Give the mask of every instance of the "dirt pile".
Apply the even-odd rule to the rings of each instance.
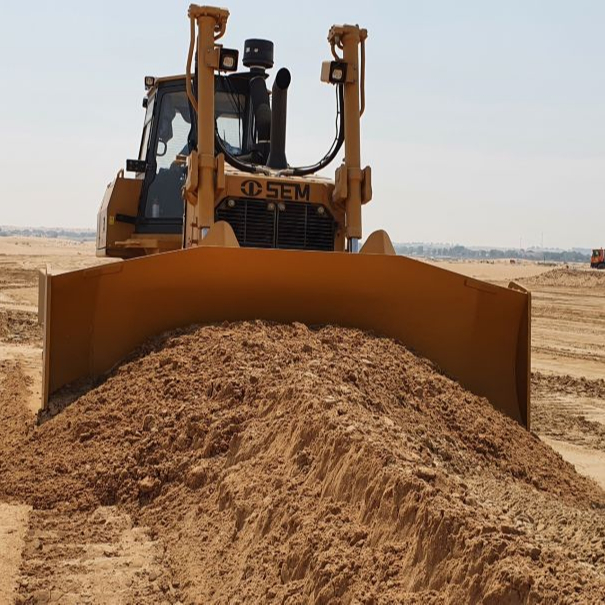
[[[42,332],[41,328],[38,324],[36,315],[30,312],[7,309],[5,310],[0,310],[0,340],[12,344],[36,344],[40,342],[42,337]]]
[[[114,507],[100,507],[91,513],[76,512],[36,511],[29,518],[27,536],[18,581],[19,591],[15,605],[67,605],[96,604],[111,605],[176,602],[178,598],[163,565],[164,554],[159,541],[152,540],[143,527],[133,527],[128,515],[117,512]]]
[[[17,289],[26,288],[34,286],[37,282],[38,274],[36,269],[18,268],[14,267],[10,260],[0,258],[0,289],[4,290],[8,288],[13,289]],[[0,255],[6,257],[5,253]]]
[[[554,392],[577,396],[601,399],[605,400],[605,379],[589,379],[585,377],[576,377],[568,375],[550,374],[539,372],[532,372],[532,388],[540,392]]]
[[[33,270],[21,269],[7,266],[0,257],[0,291],[2,291],[2,302],[6,304],[5,308],[0,308],[0,341],[11,344],[38,344],[42,336],[42,329],[38,326],[36,314],[30,311],[12,307],[17,307],[24,302],[18,295],[32,288],[37,284],[37,271]]]
[[[605,290],[605,272],[601,271],[593,270],[574,269],[566,267],[559,267],[535,276],[524,278],[520,281],[529,286],[536,287],[542,287],[597,288],[602,291]]]
[[[169,335],[146,346],[101,384],[38,429],[23,428],[16,443],[0,445],[0,496],[24,500],[41,509],[81,512],[116,503],[166,544],[166,558],[177,580],[178,596],[183,602],[388,603],[524,603],[563,602],[592,603],[605,601],[605,494],[533,436],[393,341],[352,330],[330,327],[311,331],[303,325],[283,326],[258,322],[196,328]]]
[[[605,380],[565,375],[557,375],[534,372],[532,376],[532,426],[540,435],[558,439],[563,439],[570,443],[605,452]]]

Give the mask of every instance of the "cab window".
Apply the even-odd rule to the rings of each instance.
[[[155,174],[148,190],[145,211],[145,218],[162,219],[169,219],[182,218],[183,212],[183,199],[180,191],[186,179],[186,170],[184,165],[177,162],[177,156],[190,154],[188,139],[191,127],[191,121],[187,97],[184,91],[164,93],[161,97],[158,118],[158,133],[155,151]]]

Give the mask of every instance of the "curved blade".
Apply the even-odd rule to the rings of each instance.
[[[530,295],[521,289],[499,287],[401,256],[201,247],[129,260],[114,264],[47,277],[46,294],[43,406],[57,389],[82,377],[98,378],[150,336],[194,323],[259,319],[357,327],[397,339],[417,353],[435,362],[443,371],[474,393],[487,397],[494,406],[529,428]]]

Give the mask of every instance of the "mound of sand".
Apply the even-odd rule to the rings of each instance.
[[[605,380],[533,372],[532,377],[532,427],[542,436],[566,441],[592,450],[605,451],[605,424],[601,419],[601,411],[605,398]]]
[[[560,602],[593,603],[605,601],[605,494],[529,433],[392,340],[349,329],[274,325],[258,322],[194,328],[167,336],[147,345],[96,388],[38,428],[23,432],[14,443],[0,445],[0,495],[27,501],[38,508],[83,511],[110,504],[120,505],[161,539],[179,587],[178,598],[185,603],[527,603]]]
[[[576,288],[596,288],[600,290],[605,290],[605,271],[586,269],[556,268],[532,277],[522,279],[523,283],[529,286],[542,286]]]
[[[30,312],[10,309],[0,309],[0,340],[13,344],[17,343],[24,344],[38,343],[41,338],[42,332],[41,328],[38,324],[36,315]]]
[[[570,395],[594,398],[605,399],[605,379],[589,379],[585,377],[578,377],[567,375],[556,375],[539,372],[532,372],[532,387],[541,391],[562,393]]]

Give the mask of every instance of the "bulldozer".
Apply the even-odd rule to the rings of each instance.
[[[239,51],[219,43],[226,34],[229,12],[221,8],[193,5],[189,6],[190,43],[184,76],[145,77],[144,122],[138,157],[126,161],[126,173],[120,170],[105,192],[97,218],[96,255],[117,259],[104,265],[60,274],[44,273],[40,284],[40,314],[44,328],[42,408],[70,385],[97,381],[148,338],[190,324],[259,319],[271,321],[354,327],[396,339],[473,392],[486,398],[498,409],[528,428],[530,424],[530,293],[515,283],[503,288],[397,254],[387,233],[379,230],[364,238],[361,208],[372,200],[372,175],[370,167],[362,165],[360,127],[365,108],[365,59],[367,31],[357,25],[333,25],[329,30],[327,60],[321,64],[320,80],[335,91],[336,115],[334,141],[319,161],[309,166],[291,166],[286,155],[287,98],[292,76],[287,68],[278,69],[269,88],[270,71],[274,65],[274,43],[256,37],[245,40],[241,69]],[[331,179],[323,175],[343,150],[344,154]]]
[[[600,269],[605,269],[605,248],[596,248],[592,250],[590,266],[591,268]]]

